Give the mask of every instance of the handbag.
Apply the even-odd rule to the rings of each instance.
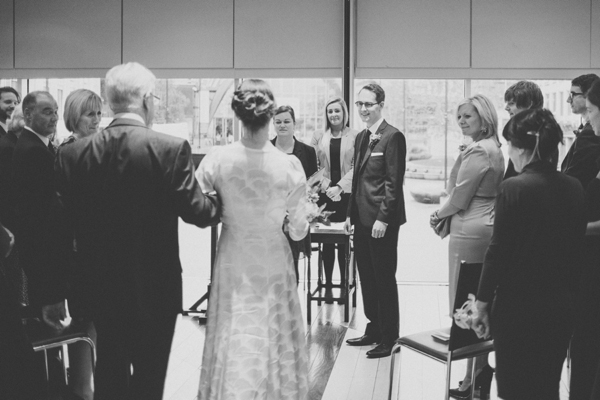
[[[451,215],[450,217],[446,217],[442,219],[436,224],[434,228],[434,232],[443,239],[444,238],[450,233]]]

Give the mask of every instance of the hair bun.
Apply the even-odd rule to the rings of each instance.
[[[269,87],[264,81],[256,80],[251,80],[243,82],[233,95],[231,106],[237,117],[241,120],[244,125],[253,129],[264,126],[272,117],[276,107],[274,99]]]

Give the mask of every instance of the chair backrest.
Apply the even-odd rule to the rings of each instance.
[[[476,295],[483,266],[482,263],[466,263],[462,261],[460,267],[456,295],[453,310],[460,309],[470,294]],[[453,351],[463,347],[485,341],[477,337],[474,331],[460,328],[453,319],[450,335],[449,346],[449,351]]]

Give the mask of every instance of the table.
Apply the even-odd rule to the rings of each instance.
[[[323,281],[322,244],[327,243],[340,243],[346,245],[346,277],[345,281],[332,286],[341,288],[341,297],[333,297],[333,300],[344,300],[344,322],[349,322],[350,299],[352,299],[352,307],[356,307],[356,263],[354,257],[352,242],[352,236],[344,233],[343,227],[344,223],[333,223],[329,226],[318,224],[311,228],[311,244],[316,244],[318,252],[318,276],[317,285],[315,289],[311,291],[311,257],[307,257],[308,262],[307,275],[307,318],[309,325],[311,322],[311,301],[316,301],[320,307],[322,301],[326,300],[324,294],[325,286]]]

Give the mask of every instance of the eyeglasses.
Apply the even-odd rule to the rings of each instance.
[[[159,97],[155,95],[151,92],[150,92],[145,96],[149,97],[153,97],[153,102],[155,106],[158,105],[159,105],[160,101],[160,97]]]
[[[568,98],[568,99],[572,99],[571,100],[575,97],[579,95],[583,96],[585,94],[580,92],[578,93],[574,92],[570,92],[570,94]]]
[[[356,107],[361,108],[364,106],[368,109],[373,107],[378,104],[381,104],[378,102],[374,102],[376,103],[370,102],[366,102],[356,101],[355,103]]]

